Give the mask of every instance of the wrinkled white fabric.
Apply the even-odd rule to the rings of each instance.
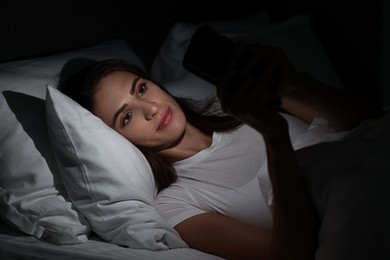
[[[168,226],[155,209],[153,200],[156,193],[155,184],[150,167],[142,153],[122,136],[108,126],[101,120],[72,100],[54,88],[48,86],[46,105],[47,124],[54,155],[57,161],[65,187],[73,204],[88,220],[94,232],[107,241],[124,246],[154,250],[162,250],[186,246],[174,229]]]

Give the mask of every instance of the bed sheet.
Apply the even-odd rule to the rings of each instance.
[[[342,140],[335,142],[326,142],[297,150],[297,156],[303,170],[309,193],[317,210],[321,223],[319,231],[319,248],[316,255],[316,260],[373,259],[390,259],[390,255],[388,249],[390,245],[390,159],[390,112],[380,118],[372,120],[367,120],[351,131]]]
[[[209,254],[207,254],[197,250],[188,248],[181,248],[162,251],[154,251],[148,250],[127,248],[104,242],[97,237],[92,235],[88,241],[83,244],[67,245],[57,245],[43,241],[12,229],[6,226],[6,224],[0,221],[0,260],[21,260],[25,259],[32,260],[65,260],[69,259],[102,260],[137,259],[145,260],[156,259],[183,260],[188,259],[217,260],[222,258]]]

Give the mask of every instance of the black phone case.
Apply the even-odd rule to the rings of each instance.
[[[183,61],[184,68],[198,76],[208,81],[213,84],[216,84],[218,78],[224,70],[234,49],[234,41],[228,37],[224,36],[211,27],[206,25],[198,28],[192,38],[185,54]]]

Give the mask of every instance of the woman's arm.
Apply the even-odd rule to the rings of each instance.
[[[187,219],[175,226],[175,228],[186,243],[192,248],[228,259],[270,259],[272,235],[270,231],[264,230],[229,217],[216,213],[209,212],[197,215]]]
[[[290,89],[288,84],[281,87],[282,107],[284,110],[308,123],[312,122],[313,119],[320,116],[328,120],[329,124],[337,131],[342,131],[351,129],[358,125],[363,119],[377,118],[385,113],[382,108],[359,96],[348,93],[344,90],[335,88],[327,85],[319,81],[306,73],[299,73],[299,83]]]
[[[250,45],[247,50],[244,46],[239,46],[239,52],[230,65],[230,69],[219,80],[217,91],[223,110],[240,121],[249,125],[261,133],[265,142],[268,162],[268,170],[273,190],[273,226],[272,239],[270,244],[269,259],[313,259],[317,248],[318,221],[316,212],[308,195],[304,180],[292,146],[288,131],[288,124],[278,111],[283,101],[277,94],[280,89],[279,84],[284,81],[294,86],[299,82],[298,74],[291,73],[295,71],[286,70],[282,63],[283,59],[274,56],[273,48],[269,48],[267,52],[253,52]],[[260,69],[262,74],[257,74]]]
[[[298,165],[292,145],[287,131],[281,134],[264,136],[267,151],[268,169],[273,189],[273,219],[274,223],[273,230],[272,253],[273,259],[314,259],[315,252],[318,246],[318,220],[316,212],[307,192],[305,184],[301,170]]]

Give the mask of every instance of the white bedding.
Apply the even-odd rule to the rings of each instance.
[[[7,260],[23,259],[34,260],[48,260],[59,259],[63,260],[67,259],[104,260],[140,259],[150,260],[151,259],[161,259],[178,260],[193,259],[216,260],[221,258],[192,249],[188,248],[181,248],[162,251],[155,251],[122,247],[109,243],[103,242],[94,236],[90,237],[87,243],[83,244],[67,245],[61,245],[61,246],[38,240],[38,239],[10,229],[2,222],[0,222],[0,260]]]

